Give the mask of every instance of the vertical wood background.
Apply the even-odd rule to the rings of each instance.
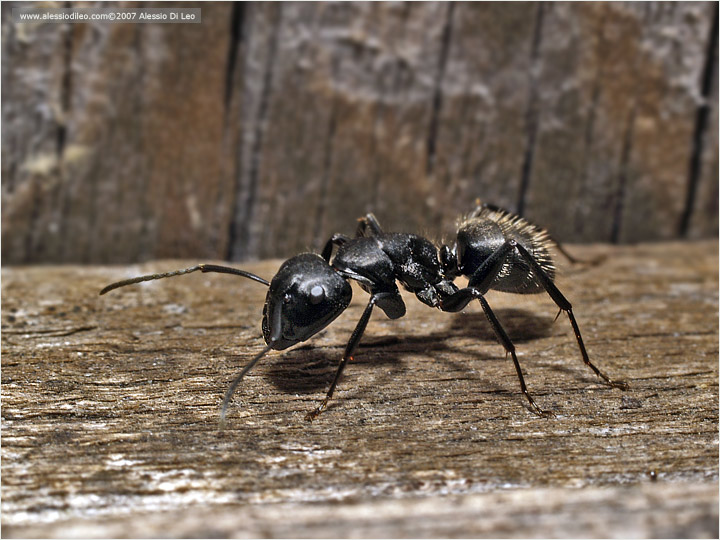
[[[718,159],[717,4],[712,2],[586,3],[439,3],[283,2],[279,3],[201,3],[202,24],[15,24],[10,17],[14,3],[2,4],[2,255],[4,263],[69,262],[118,263],[167,257],[237,260],[285,256],[320,247],[332,232],[352,232],[355,218],[372,210],[387,228],[450,238],[455,220],[479,197],[514,210],[549,228],[561,240],[575,242],[631,242],[715,236],[718,228]],[[115,7],[141,5],[124,1]]]

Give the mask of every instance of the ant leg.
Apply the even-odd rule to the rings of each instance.
[[[540,416],[553,416],[551,412],[545,411],[537,405],[527,389],[523,374],[516,354],[514,345],[485,299],[482,295],[478,294],[477,299],[481,304],[487,318],[498,340],[503,346],[507,352],[511,355],[519,380],[522,392],[529,402],[532,409]]]
[[[474,299],[479,301],[488,320],[499,342],[511,356],[518,376],[522,392],[525,396],[534,412],[541,416],[551,416],[552,413],[542,410],[536,403],[528,391],[520,365],[516,354],[514,345],[482,294],[478,289],[471,287],[466,287],[443,299],[441,305],[442,310],[448,312],[456,312],[462,310],[468,303]]]
[[[560,253],[572,264],[580,264],[594,266],[599,264],[605,260],[606,256],[604,255],[600,255],[594,258],[590,259],[579,259],[572,255],[564,248],[562,244],[553,237],[548,234],[548,236],[555,246]]]
[[[616,381],[607,376],[594,365],[590,360],[587,352],[577,323],[572,311],[572,305],[559,290],[554,283],[526,249],[520,244],[514,243],[515,248],[525,261],[529,264],[537,279],[552,299],[561,310],[566,312],[568,316],[574,332],[584,363],[593,370],[595,374],[606,382],[610,386],[622,389],[627,389],[628,385],[626,382]]]
[[[322,251],[321,255],[324,260],[329,263],[330,259],[332,255],[333,247],[342,245],[351,239],[347,236],[342,234],[335,233],[327,242]]]
[[[480,294],[480,291],[474,288],[466,287],[468,288],[461,289],[450,295],[441,298],[439,305],[440,309],[445,312],[458,312],[462,310],[473,300]]]
[[[572,312],[572,306],[556,286],[553,281],[525,248],[513,240],[509,240],[494,252],[470,277],[469,286],[477,288],[484,294],[492,284],[506,260],[512,250],[516,250],[530,267],[540,284],[550,296],[559,308],[567,313],[574,331],[584,363],[593,370],[593,372],[610,386],[625,389],[629,388],[627,383],[613,380],[597,368],[590,360],[582,339],[578,325]]]
[[[374,307],[378,300],[389,294],[387,293],[379,293],[371,296],[369,301],[349,340],[342,358],[330,387],[326,396],[318,407],[305,416],[306,421],[312,421],[327,408],[327,405],[333,394],[348,361],[353,360],[353,354],[358,345],[367,325]]]
[[[506,241],[502,246],[494,251],[475,271],[472,275],[468,276],[469,282],[469,287],[478,289],[482,295],[487,293],[497,278],[505,263],[507,258],[517,244],[515,241]]]
[[[546,230],[543,229],[550,241],[554,244],[557,249],[570,263],[575,264],[597,265],[606,258],[602,255],[589,260],[579,259],[570,254],[559,241]],[[498,212],[513,215],[513,213],[502,207],[489,203],[484,202],[480,199],[476,199],[477,208],[472,215],[474,215],[481,209],[486,209],[494,212]],[[523,217],[524,220],[538,228],[541,229],[543,228]]]
[[[376,236],[384,233],[382,228],[373,213],[368,213],[365,217],[358,219],[358,225],[356,233],[356,237]]]
[[[499,206],[494,204],[485,202],[478,198],[475,200],[476,208],[471,215],[473,215],[478,212],[478,210],[482,209],[486,209],[494,212],[498,212],[512,215],[516,213],[511,212],[505,208]]]

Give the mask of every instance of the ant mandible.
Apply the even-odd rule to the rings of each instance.
[[[263,310],[262,329],[266,346],[237,375],[226,392],[221,409],[221,422],[225,418],[230,399],[241,380],[269,350],[282,350],[309,339],[334,321],[350,305],[352,290],[348,280],[355,280],[371,297],[351,336],[326,396],[318,407],[306,415],[306,420],[312,420],[325,410],[343,372],[359,344],[375,306],[379,307],[390,319],[402,318],[406,310],[397,282],[428,306],[448,312],[462,311],[474,298],[478,300],[497,338],[513,361],[522,391],[534,412],[542,416],[551,415],[537,405],[527,389],[514,346],[484,296],[490,289],[520,294],[548,293],[559,309],[568,315],[584,363],[610,386],[625,389],[628,384],[609,378],[590,361],[570,303],[554,284],[555,269],[550,249],[553,244],[572,261],[574,261],[545,230],[501,208],[478,201],[477,208],[460,223],[454,245],[438,247],[427,239],[411,233],[385,233],[372,213],[359,220],[355,238],[336,233],[329,239],[321,254],[303,253],[286,260],[270,282],[250,272],[211,264],[202,264],[176,271],[142,276],[113,283],[100,290],[101,295],[114,289],[139,282],[177,276],[197,271],[227,273],[248,278],[269,286]],[[468,286],[461,289],[453,281],[461,275],[468,279]]]

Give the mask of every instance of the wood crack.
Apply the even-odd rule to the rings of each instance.
[[[702,158],[704,153],[706,136],[708,132],[708,121],[713,103],[717,103],[710,95],[717,68],[718,26],[718,4],[715,3],[712,18],[712,23],[708,37],[705,61],[700,83],[701,102],[697,109],[694,129],[691,142],[691,151],[689,163],[686,198],[683,212],[681,216],[678,228],[678,234],[682,237],[687,237],[694,210],[697,190],[702,171]]]
[[[268,123],[270,100],[273,90],[274,69],[277,53],[282,16],[282,3],[270,6],[274,14],[271,24],[273,29],[267,43],[268,51],[260,94],[260,99],[253,128],[252,142],[250,146],[249,158],[250,164],[248,174],[247,186],[242,185],[242,172],[238,176],[239,180],[234,197],[236,202],[232,214],[228,245],[229,249],[227,259],[237,261],[256,254],[256,246],[250,243],[258,236],[251,230],[254,221],[257,201],[257,193],[260,180],[261,156],[263,148],[265,131]]]
[[[318,250],[322,248],[322,243],[326,240],[322,238],[324,218],[329,201],[329,186],[331,182],[331,176],[332,160],[334,140],[336,135],[337,115],[337,98],[335,95],[332,102],[324,151],[325,154],[320,185],[320,190],[318,195],[319,201],[317,208],[313,230],[313,242]]]
[[[429,178],[433,174],[436,154],[436,148],[439,125],[439,120],[442,107],[443,94],[442,91],[442,84],[445,77],[446,65],[452,37],[452,22],[455,6],[455,2],[449,2],[447,5],[446,16],[442,32],[440,51],[438,62],[432,101],[432,108],[426,148],[426,174]]]
[[[226,123],[229,121],[228,114],[234,91],[234,84],[236,67],[238,54],[241,49],[243,44],[243,25],[245,17],[245,2],[234,2],[232,7],[230,29],[230,34],[228,52],[227,64],[225,76],[225,99]]]
[[[623,221],[623,215],[628,178],[628,169],[632,148],[634,132],[634,127],[638,104],[637,95],[630,111],[623,140],[619,166],[618,184],[615,191],[612,211],[613,217],[610,234],[610,242],[616,244],[619,242]]]
[[[55,329],[33,330],[3,330],[3,333],[11,335],[41,335],[47,337],[62,337],[85,331],[89,331],[98,328],[96,324],[66,329]]]
[[[526,146],[521,169],[520,185],[517,206],[517,214],[523,216],[525,209],[526,199],[532,173],[532,167],[534,158],[539,120],[539,89],[538,74],[540,66],[540,49],[542,41],[542,31],[544,15],[544,2],[539,2],[537,6],[535,25],[530,55],[529,97],[526,113]]]

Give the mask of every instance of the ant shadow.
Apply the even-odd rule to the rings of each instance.
[[[371,322],[354,356],[354,360],[348,368],[369,364],[389,367],[376,382],[380,384],[387,378],[404,378],[407,374],[402,360],[409,355],[421,353],[441,361],[454,370],[460,371],[473,369],[468,364],[449,359],[446,353],[451,352],[454,357],[467,357],[468,361],[497,359],[504,352],[483,312],[451,314],[448,324],[431,333],[422,335],[382,336],[373,336]],[[311,342],[273,357],[268,366],[268,376],[273,385],[280,391],[287,393],[312,394],[328,389],[334,377],[345,347],[315,348]],[[515,344],[550,336],[553,318],[545,316],[539,317],[519,309],[499,309],[494,312]],[[452,343],[459,338],[468,338],[487,343],[499,348],[470,352]],[[477,381],[490,389],[503,390],[489,380]]]
[[[301,346],[286,352],[282,356],[276,357],[269,367],[268,376],[273,385],[279,390],[286,393],[311,394],[327,390],[334,378],[345,347],[317,348],[310,346]],[[401,357],[398,352],[391,349],[380,355],[372,355],[372,364],[399,366],[401,362]],[[346,367],[345,375],[356,366],[370,363],[370,358],[364,353],[362,343],[354,356],[354,361]]]
[[[526,311],[512,308],[494,310],[495,314],[513,343],[523,343],[550,336],[554,318],[549,316],[537,316]],[[480,312],[458,313],[452,320],[447,330],[448,334],[452,333],[455,337],[474,337],[484,341],[495,341],[496,337],[484,313]]]

